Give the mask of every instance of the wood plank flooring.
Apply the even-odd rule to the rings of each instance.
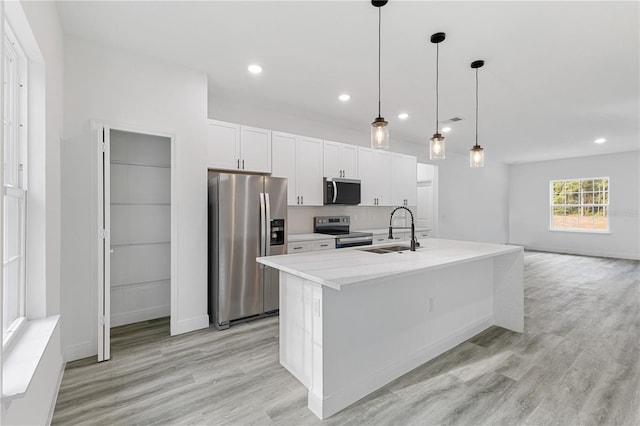
[[[278,318],[274,317],[236,326],[221,332],[210,329],[170,338],[167,318],[112,329],[112,360],[98,364],[95,357],[69,363],[66,367],[53,418],[54,425],[92,424],[101,425],[162,424],[259,425],[503,425],[640,425],[640,262],[535,252],[525,252],[525,332],[521,334],[496,327],[491,328],[403,376],[323,422],[307,410],[307,390],[278,363]]]

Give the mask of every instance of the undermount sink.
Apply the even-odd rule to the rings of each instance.
[[[408,250],[410,250],[410,246],[406,245],[392,245],[394,246],[376,247],[372,248],[360,249],[359,250],[372,253],[379,254],[383,254],[395,252],[400,252]]]

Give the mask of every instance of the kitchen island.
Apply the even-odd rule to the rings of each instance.
[[[436,239],[422,239],[418,250],[381,253],[371,252],[372,246],[258,258],[257,262],[280,270],[280,363],[308,388],[308,408],[320,418],[324,419],[427,361],[472,337],[493,324],[522,333],[524,324],[523,279],[523,247],[515,246]]]

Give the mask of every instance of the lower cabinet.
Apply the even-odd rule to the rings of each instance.
[[[324,240],[314,240],[304,241],[292,243],[288,243],[288,254],[306,252],[324,250],[335,249],[335,239],[328,239]]]

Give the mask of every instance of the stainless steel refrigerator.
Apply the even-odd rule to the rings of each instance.
[[[256,257],[287,253],[287,179],[256,175],[219,173],[210,171],[208,175],[209,201],[209,309],[210,321],[219,329],[228,328],[234,321],[250,319],[277,312],[279,307],[279,278],[277,270],[257,264]]]

